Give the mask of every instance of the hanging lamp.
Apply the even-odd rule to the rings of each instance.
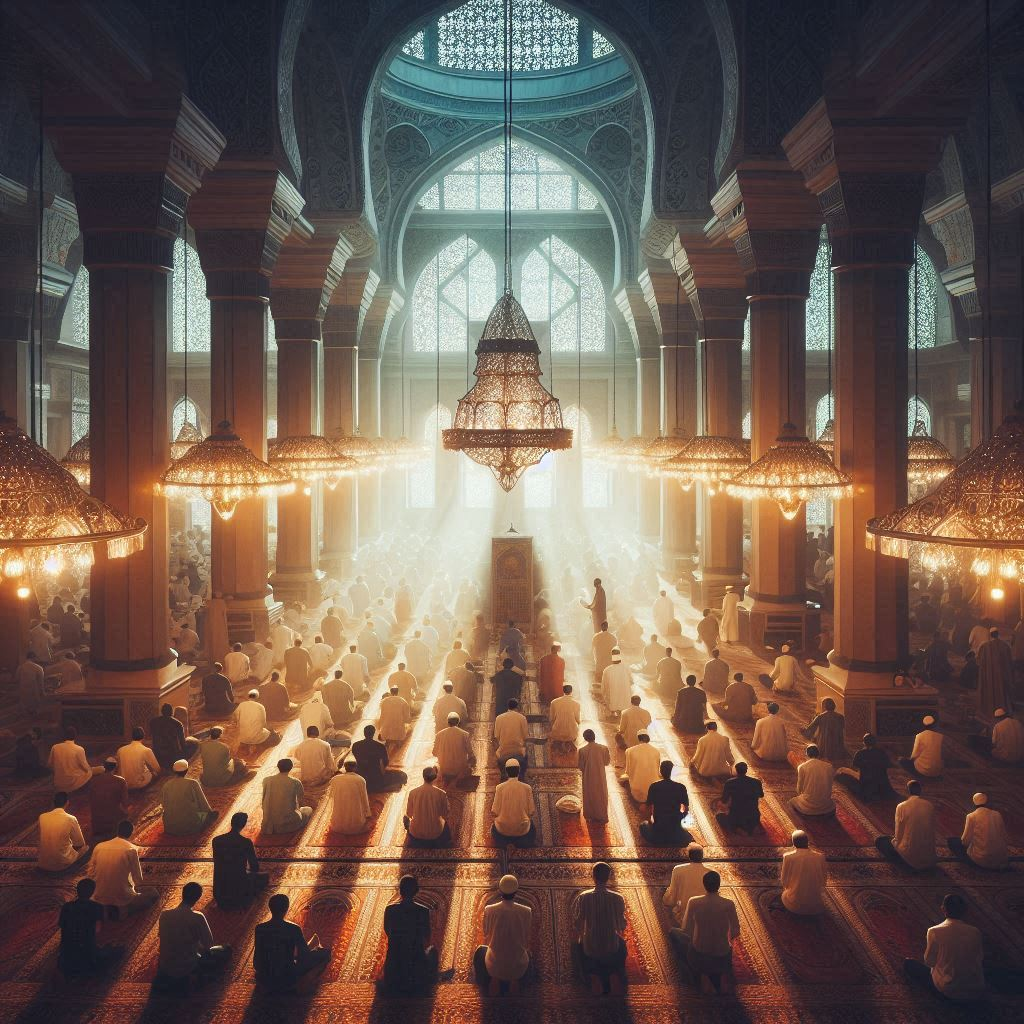
[[[826,291],[827,301],[827,332],[828,386],[827,394],[828,404],[828,414],[826,422],[815,442],[834,461],[835,451],[832,382],[833,331],[832,294],[833,281],[831,269],[831,241],[829,237],[827,281]]]
[[[79,440],[72,444],[61,461],[61,465],[72,474],[78,483],[84,488],[89,488],[91,477],[91,461],[90,438],[88,430]]]
[[[183,334],[184,356],[184,417],[183,422],[170,446],[170,456],[172,461],[182,458],[193,445],[203,441],[203,436],[197,424],[192,424],[189,418],[190,401],[188,384],[189,324],[188,300],[189,296],[188,276],[187,211],[187,205],[182,226],[183,265]]]
[[[852,495],[852,479],[837,469],[832,460],[819,443],[810,441],[791,421],[789,402],[790,393],[791,341],[790,309],[787,302],[786,334],[787,360],[787,420],[774,444],[759,458],[727,485],[728,492],[735,497],[752,500],[760,499],[775,500],[786,519],[793,520],[805,502],[815,497],[835,498]]]
[[[302,486],[305,494],[310,494],[313,482],[322,481],[333,491],[342,478],[353,474],[358,470],[355,460],[341,454],[331,442],[319,435],[303,435],[272,439],[268,445],[268,464]]]
[[[541,385],[540,350],[525,311],[513,295],[511,265],[512,37],[511,0],[505,0],[504,21],[505,269],[504,291],[489,315],[477,346],[476,383],[459,401],[453,427],[442,431],[445,450],[462,451],[472,460],[491,469],[502,489],[510,492],[526,468],[539,462],[546,452],[569,449],[572,445],[572,430],[564,429],[559,401]]]

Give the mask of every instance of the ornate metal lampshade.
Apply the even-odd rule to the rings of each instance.
[[[834,419],[830,418],[825,425],[815,442],[820,447],[824,450],[829,457],[834,459],[835,448],[834,433],[835,426]]]
[[[763,455],[735,477],[727,486],[729,493],[739,498],[776,500],[785,518],[793,520],[804,502],[817,496],[835,499],[852,494],[852,479],[837,469],[831,459],[817,442],[812,442],[791,423],[787,423],[775,443]]]
[[[61,462],[62,466],[73,475],[77,482],[83,487],[88,487],[91,479],[90,461],[91,457],[90,436],[88,432],[70,447]]]
[[[647,472],[653,475],[660,475],[665,463],[683,450],[690,438],[679,436],[667,436],[663,435],[656,438],[645,447],[642,457]]]
[[[343,455],[324,437],[317,435],[306,435],[274,439],[269,445],[268,463],[291,479],[302,485],[307,494],[312,483],[322,480],[332,491],[343,477],[354,474],[358,468],[354,459]]]
[[[504,491],[511,490],[525,469],[537,463],[549,451],[571,449],[573,432],[563,427],[559,402],[540,383],[539,348],[525,312],[510,291],[506,291],[491,311],[477,347],[476,384],[460,399],[452,427],[441,432],[445,449],[464,452],[471,459],[490,468]]]
[[[418,444],[407,437],[403,436],[391,442],[392,452],[390,463],[391,468],[400,469],[409,469],[422,459],[432,458],[432,450],[422,443]]]
[[[956,462],[945,445],[929,435],[922,420],[918,419],[908,440],[908,480],[911,485],[930,487],[944,479],[956,468]]]
[[[171,444],[170,449],[171,460],[176,460],[181,458],[196,444],[200,443],[203,439],[203,435],[195,425],[187,420],[181,426],[175,439]]]
[[[13,420],[0,413],[0,571],[8,578],[26,580],[30,572],[39,571],[55,574],[72,565],[85,570],[93,563],[93,544],[106,542],[108,558],[123,558],[142,548],[147,524],[144,520],[126,516],[100,500],[85,493],[72,475],[47,452],[28,437]]]
[[[706,486],[710,494],[714,495],[726,481],[730,480],[750,464],[749,447],[745,440],[719,435],[698,435],[687,442],[679,453],[665,462],[660,471],[661,475],[677,480],[687,492],[696,481]]]
[[[618,451],[624,442],[617,430],[613,427],[610,433],[603,439],[594,443],[590,448],[590,454],[595,458],[602,461],[613,461]]]
[[[966,456],[933,492],[908,505],[867,522],[867,547],[887,555],[908,558],[914,546],[921,545],[923,563],[937,566],[968,565],[976,577],[989,580],[994,596],[1000,596],[1000,581],[1015,578],[1024,581],[1024,407],[1020,403],[990,438]]]
[[[294,492],[295,484],[285,474],[257,457],[232,430],[230,422],[224,420],[219,423],[216,431],[203,441],[195,445],[180,459],[172,463],[162,476],[157,488],[169,496],[190,499],[201,498],[211,503],[222,520],[230,520],[239,501],[255,497],[266,497]]]
[[[339,453],[355,461],[358,472],[362,474],[373,472],[380,472],[383,468],[380,451],[373,440],[358,433],[342,435],[331,442]]]

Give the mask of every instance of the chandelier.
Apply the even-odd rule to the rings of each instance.
[[[725,484],[750,464],[748,443],[744,440],[720,435],[698,435],[689,440],[678,454],[664,462],[660,470],[660,475],[678,481],[684,491],[689,491],[696,482],[702,483],[713,497]]]
[[[24,598],[31,593],[26,579],[32,571],[56,575],[71,566],[86,571],[93,563],[93,545],[106,542],[108,558],[123,558],[142,548],[147,527],[145,520],[124,515],[97,498],[85,493],[70,473],[20,429],[14,421],[0,413],[0,569],[5,577],[19,581],[18,594]]]
[[[654,473],[658,473],[666,461],[680,454],[690,439],[680,436],[666,436],[662,435],[649,442],[645,447],[642,454],[643,460],[648,470]]]
[[[320,435],[304,435],[284,438],[275,438],[268,445],[268,463],[287,477],[303,485],[303,492],[308,495],[314,482],[322,480],[330,490],[334,490],[343,477],[352,475],[357,469],[355,460],[341,454],[332,443]]]
[[[795,518],[804,502],[816,497],[837,498],[852,495],[852,479],[838,470],[829,456],[818,443],[809,441],[792,423],[785,423],[782,433],[763,455],[737,476],[727,487],[730,494],[738,498],[775,500],[785,518],[791,520]]]
[[[815,441],[818,446],[823,449],[828,456],[834,459],[835,446],[834,435],[834,430],[835,426],[834,419],[830,417]]]
[[[373,440],[360,434],[357,429],[355,433],[341,435],[337,438],[332,440],[332,444],[341,455],[354,460],[356,472],[363,474],[382,471],[381,454]]]
[[[168,496],[193,500],[200,498],[209,502],[223,521],[231,520],[239,500],[292,493],[296,485],[285,474],[257,457],[232,430],[230,422],[224,419],[209,437],[194,446],[180,459],[172,463],[162,476],[157,489]]]
[[[541,385],[540,350],[524,310],[512,293],[511,168],[512,138],[512,31],[511,0],[504,0],[504,236],[505,242],[504,291],[489,315],[476,350],[475,383],[459,401],[453,427],[441,432],[445,450],[462,451],[472,460],[491,469],[503,490],[510,491],[528,466],[537,464],[547,452],[572,448],[572,431],[563,427],[559,401]]]
[[[913,486],[929,488],[947,477],[956,467],[956,462],[944,444],[929,435],[922,419],[917,419],[913,430],[908,440],[908,481]]]
[[[62,466],[74,476],[75,480],[84,488],[89,487],[91,476],[91,460],[90,437],[88,432],[70,447],[61,462]]]
[[[175,440],[171,443],[170,452],[172,461],[182,458],[194,445],[199,443],[203,440],[203,436],[199,429],[189,421],[185,420],[179,430]]]

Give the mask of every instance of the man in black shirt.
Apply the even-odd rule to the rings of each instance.
[[[214,671],[203,678],[202,684],[204,708],[208,714],[219,715],[229,715],[234,712],[236,704],[231,683],[223,671],[223,666],[219,661],[213,665]]]
[[[301,980],[311,981],[323,973],[330,961],[331,949],[322,947],[315,933],[307,942],[300,927],[284,918],[290,906],[289,898],[282,892],[270,896],[269,905],[272,920],[256,925],[253,964],[257,982],[272,992],[292,992]]]
[[[851,768],[840,768],[835,775],[835,781],[845,786],[864,801],[884,798],[895,795],[888,777],[887,771],[891,763],[888,754],[882,749],[878,747],[876,737],[869,733],[863,736],[863,747],[854,756]]]
[[[726,806],[726,811],[716,813],[716,818],[725,830],[734,829],[744,831],[748,834],[762,830],[759,811],[759,801],[764,795],[761,780],[747,776],[748,766],[743,762],[738,762],[735,766],[736,775],[725,782],[720,802]]]
[[[186,736],[182,724],[173,717],[173,708],[171,704],[163,703],[159,715],[150,720],[149,727],[152,748],[164,772],[171,772],[174,762],[180,759],[190,760],[197,753],[199,745],[198,740]]]
[[[213,886],[214,898],[221,909],[228,909],[246,906],[256,893],[267,887],[269,880],[269,873],[259,871],[259,864],[252,841],[241,833],[248,821],[248,815],[244,812],[237,812],[231,816],[229,832],[216,836],[212,842],[212,848],[214,869]]]
[[[671,780],[674,763],[665,759],[660,765],[661,779],[649,786],[646,802],[651,812],[651,821],[642,822],[639,827],[641,836],[649,842],[661,845],[685,845],[692,841],[692,836],[682,826],[682,820],[688,812],[688,794],[685,785]]]
[[[83,878],[76,884],[77,898],[63,904],[59,918],[61,938],[58,956],[59,968],[66,977],[97,973],[111,965],[124,954],[123,947],[112,945],[98,946],[96,940],[97,929],[104,919],[104,908],[92,899],[97,883],[91,878]]]
[[[494,688],[494,708],[506,708],[510,699],[519,699],[522,690],[523,672],[515,670],[513,658],[505,658],[502,663],[502,669],[493,675],[491,680]]]
[[[384,916],[384,930],[388,943],[383,975],[383,990],[389,994],[406,996],[422,994],[437,982],[438,974],[438,951],[430,942],[431,934],[430,913],[428,908],[414,901],[419,888],[415,876],[404,874],[399,883],[400,902],[387,906]]]
[[[372,725],[366,725],[363,731],[364,739],[356,742],[352,746],[351,751],[356,760],[356,772],[364,778],[369,792],[393,791],[401,788],[408,781],[406,773],[388,767],[389,762],[386,745],[375,739],[376,728]]]

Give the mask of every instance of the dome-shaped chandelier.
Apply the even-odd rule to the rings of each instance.
[[[268,464],[302,486],[305,493],[310,494],[312,483],[322,480],[330,490],[334,490],[342,478],[354,474],[358,469],[354,459],[343,455],[324,437],[317,435],[305,435],[283,438],[274,438],[268,445]]]
[[[685,491],[689,491],[695,483],[700,483],[707,488],[709,495],[714,496],[724,485],[750,464],[749,446],[745,440],[719,435],[699,435],[688,440],[677,455],[665,461],[659,471],[662,476],[676,480]]]
[[[61,462],[62,466],[73,475],[76,481],[84,488],[89,487],[91,479],[91,457],[90,436],[88,432],[70,447]]]
[[[159,491],[169,496],[194,500],[200,498],[209,502],[222,520],[230,520],[239,502],[247,498],[264,497],[293,493],[296,484],[283,473],[257,457],[233,431],[229,421],[225,420],[219,423],[216,431],[189,451],[166,470],[157,486]]]
[[[176,460],[181,458],[196,444],[200,443],[203,439],[203,435],[196,426],[186,419],[180,428],[176,437],[172,442],[170,448],[171,459]]]
[[[362,474],[382,471],[383,467],[380,450],[372,439],[360,434],[357,429],[354,433],[341,435],[330,442],[341,455],[354,460],[357,473]]]
[[[822,429],[815,442],[829,457],[834,459],[835,445],[834,434],[835,424],[834,419],[830,417]]]
[[[923,420],[918,419],[908,440],[907,458],[908,462],[908,481],[913,486],[929,488],[945,479],[956,467],[956,463],[947,447],[928,433]]]
[[[459,401],[452,428],[442,431],[444,449],[463,452],[472,460],[491,469],[503,490],[510,491],[528,466],[537,464],[548,451],[566,450],[572,447],[572,430],[564,429],[559,402],[541,385],[540,350],[524,310],[512,293],[511,181],[512,121],[512,21],[510,0],[504,0],[504,122],[505,246],[504,291],[487,319],[476,350],[475,384]]]

